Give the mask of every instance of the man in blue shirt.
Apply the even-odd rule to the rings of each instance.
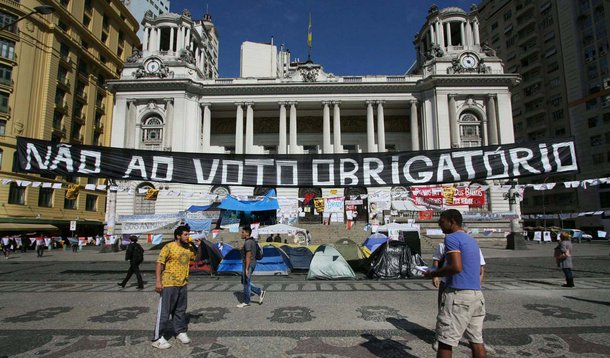
[[[462,229],[462,214],[454,208],[441,212],[439,225],[446,236],[444,242],[446,250],[446,264],[440,270],[428,271],[424,274],[426,278],[439,277],[447,277],[446,288],[441,299],[441,305],[437,318],[436,332],[439,345],[436,357],[443,358],[452,356],[452,347],[456,347],[463,335],[469,342],[473,357],[481,358],[486,356],[482,333],[483,322],[485,315],[485,302],[481,291],[480,276],[481,265],[480,260],[480,250],[476,241]]]

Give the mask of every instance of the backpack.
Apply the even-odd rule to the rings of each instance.
[[[258,261],[262,260],[264,256],[262,247],[256,240],[252,239],[253,240],[254,240],[256,246],[255,259]]]

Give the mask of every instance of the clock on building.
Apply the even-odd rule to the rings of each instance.
[[[476,67],[478,63],[478,59],[475,55],[470,53],[467,53],[462,55],[460,59],[460,63],[464,68],[468,69],[472,69]]]
[[[145,68],[148,73],[155,73],[160,69],[161,65],[160,61],[156,59],[149,59],[145,64]]]

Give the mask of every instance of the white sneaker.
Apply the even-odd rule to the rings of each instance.
[[[261,290],[261,293],[259,297],[259,305],[262,305],[263,303],[263,302],[265,295],[266,291],[265,290]]]
[[[163,349],[167,349],[171,347],[171,346],[164,337],[162,337],[152,343],[152,345],[154,348]]]
[[[179,333],[176,337],[176,339],[180,341],[181,343],[186,344],[187,344],[191,342],[191,340],[185,332],[181,332],[183,333]]]
[[[245,303],[241,303],[236,306],[238,308],[244,308],[250,306],[250,304]]]

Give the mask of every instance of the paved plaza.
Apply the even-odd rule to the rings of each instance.
[[[77,253],[59,250],[47,251],[44,258],[37,258],[35,252],[17,253],[0,263],[0,323],[0,356],[23,357],[133,357],[141,356],[192,357],[434,357],[432,347],[436,310],[436,292],[428,280],[381,281],[361,279],[353,281],[308,281],[302,273],[285,277],[255,277],[254,281],[268,289],[264,304],[241,309],[235,307],[241,298],[241,285],[238,277],[192,276],[189,291],[189,334],[194,341],[186,346],[171,338],[172,348],[166,351],[155,350],[150,343],[159,296],[153,292],[155,251],[147,251],[144,266],[145,291],[136,291],[134,279],[125,290],[117,286],[127,267],[123,253],[100,253],[93,247]],[[575,244],[574,256],[576,289],[562,288],[562,272],[554,266],[551,245],[528,244],[528,251],[505,250],[495,245],[483,249],[487,262],[487,278],[484,286],[488,312],[483,332],[494,357],[594,357],[610,356],[610,264],[610,245],[606,242]],[[456,356],[469,356],[468,347],[461,345]]]

